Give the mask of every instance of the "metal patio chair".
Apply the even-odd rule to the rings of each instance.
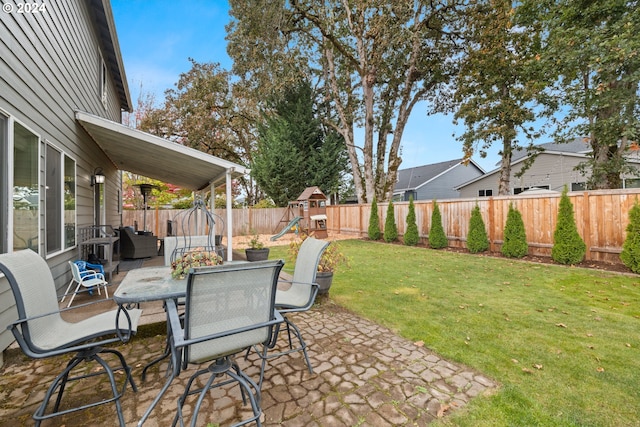
[[[291,281],[279,281],[289,285],[287,289],[277,289],[276,294],[275,307],[283,317],[288,339],[288,350],[277,352],[261,352],[258,348],[254,347],[260,356],[269,359],[292,353],[302,351],[310,373],[314,373],[307,352],[307,346],[298,327],[288,318],[287,313],[301,312],[309,310],[314,304],[318,291],[318,285],[316,281],[316,275],[321,256],[330,242],[311,237],[307,237],[300,247],[295,263],[293,276]],[[281,324],[277,324],[271,341],[268,345],[268,350],[275,349],[280,331]],[[300,344],[294,348],[292,338],[292,332]],[[260,382],[262,382],[262,375],[265,370],[261,370]],[[249,355],[249,348],[245,357]]]
[[[184,316],[182,320],[174,300],[167,302],[167,311],[172,333],[171,341],[173,373],[169,382],[190,364],[200,364],[210,362],[208,366],[195,372],[188,381],[183,394],[178,400],[178,408],[173,423],[183,425],[182,407],[189,395],[200,394],[191,416],[191,425],[195,427],[199,409],[209,390],[235,381],[239,383],[244,404],[248,398],[254,415],[234,425],[236,426],[254,422],[260,427],[260,386],[242,371],[233,357],[250,346],[270,341],[273,326],[284,320],[274,308],[278,276],[283,264],[281,260],[259,262],[216,266],[192,270],[188,277]],[[192,390],[195,379],[205,374],[210,376],[202,387]],[[231,378],[223,381],[215,381],[226,375]],[[265,368],[266,359],[263,359],[261,370]]]
[[[70,298],[67,308],[70,307],[76,295],[80,290],[81,287],[85,288],[91,292],[95,288],[100,296],[100,288],[104,288],[105,292],[105,298],[109,298],[107,286],[109,285],[105,279],[103,267],[101,265],[91,264],[84,261],[69,261],[72,274],[72,278],[60,302],[64,302],[65,299],[74,283],[78,283]]]
[[[23,352],[30,357],[40,359],[71,353],[75,353],[62,372],[55,379],[45,394],[43,401],[34,414],[35,425],[39,426],[42,420],[108,403],[114,401],[120,425],[125,426],[124,418],[119,400],[126,388],[128,382],[136,392],[136,387],[131,376],[131,370],[121,353],[113,349],[103,347],[116,342],[126,342],[136,332],[141,310],[128,310],[120,309],[101,313],[75,323],[68,322],[63,319],[58,304],[53,277],[45,260],[31,249],[0,255],[0,271],[9,283],[15,299],[19,319],[10,325],[11,330]],[[88,403],[78,407],[61,409],[65,388],[69,383],[103,374],[108,375],[113,396],[96,402]],[[70,377],[73,370],[83,362],[95,362],[101,366],[102,370],[91,369],[89,373]],[[113,370],[100,355],[106,353],[116,356],[119,360],[119,366]],[[114,370],[125,370],[126,375],[121,390],[119,390],[114,376]],[[57,394],[51,413],[45,413],[52,397]],[[93,303],[75,306],[73,310],[93,304]]]

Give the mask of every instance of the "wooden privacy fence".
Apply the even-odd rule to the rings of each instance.
[[[286,208],[260,209],[254,209],[246,208],[244,209],[233,209],[232,214],[233,229],[231,234],[234,236],[249,235],[255,232],[259,234],[275,234],[281,229],[277,229],[281,219],[286,212]],[[147,210],[146,225],[147,230],[162,238],[167,235],[167,221],[176,218],[180,221],[179,213],[184,212],[183,210],[151,210]],[[143,220],[144,210],[124,210],[122,216],[122,224],[125,226],[132,226],[137,222],[139,228],[142,229],[144,221]],[[214,209],[216,225],[216,234],[222,234],[226,236],[226,209]],[[175,235],[178,231],[179,224],[173,224],[173,231]],[[223,226],[225,231],[220,231]],[[282,227],[287,224],[282,223]]]
[[[437,204],[441,213],[443,226],[451,247],[465,247],[471,213],[476,204],[479,206],[491,245],[490,251],[499,251],[503,240],[503,233],[510,203],[521,212],[531,255],[550,256],[553,243],[553,235],[556,224],[560,198],[559,194],[504,196],[486,198],[438,200]],[[628,214],[635,201],[640,199],[640,189],[621,189],[568,193],[573,206],[577,228],[587,247],[586,259],[620,263],[619,255],[626,236],[625,230],[628,223]],[[329,232],[363,237],[367,237],[371,205],[339,205],[327,207],[327,223]],[[433,208],[433,201],[415,201],[416,224],[421,238],[425,244],[428,238]],[[408,202],[394,202],[394,214],[399,236],[403,235],[406,228],[406,218],[408,211]],[[380,231],[384,229],[388,204],[379,203],[378,208]]]
[[[465,247],[471,213],[477,203],[480,208],[490,242],[492,251],[499,251],[503,240],[503,233],[510,203],[521,212],[531,255],[550,256],[560,198],[559,194],[503,196],[485,198],[437,200],[441,214],[443,226],[451,247]],[[577,229],[587,246],[586,259],[620,263],[619,255],[626,235],[625,230],[628,223],[628,214],[635,201],[640,198],[640,189],[621,189],[568,193],[574,208]],[[233,227],[232,234],[236,236],[252,234],[253,230],[260,234],[277,234],[285,225],[286,208],[262,209],[233,209]],[[356,237],[367,237],[371,205],[327,205],[327,225],[329,233],[352,235]],[[166,235],[167,220],[173,219],[181,210],[148,210],[146,219],[147,229],[162,238]],[[415,201],[415,208],[418,230],[423,243],[427,243],[433,209],[433,201]],[[394,202],[394,215],[400,237],[404,234],[409,202]],[[133,225],[135,220],[141,228],[143,221],[143,211],[124,210],[122,221],[124,225]],[[384,229],[388,205],[382,202],[378,205],[380,229]],[[226,210],[220,209],[213,212],[226,221]]]

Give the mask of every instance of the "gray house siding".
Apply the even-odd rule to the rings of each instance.
[[[465,166],[460,164],[441,175],[426,183],[417,189],[418,195],[418,200],[448,199],[460,197],[458,191],[453,188],[462,183],[468,181],[478,176],[482,173],[473,165]]]
[[[44,2],[47,11],[36,14],[0,13],[0,112],[33,131],[40,138],[39,165],[39,253],[46,258],[46,221],[44,208],[46,144],[51,144],[76,162],[76,228],[93,225],[94,199],[90,179],[96,167],[101,167],[107,177],[105,188],[107,216],[106,221],[116,225],[120,223],[117,204],[120,174],[75,119],[74,112],[78,109],[120,122],[122,102],[116,87],[113,75],[107,65],[107,103],[103,105],[100,89],[101,85],[102,57],[108,58],[111,53],[102,51],[100,31],[95,22],[97,14],[105,14],[102,2],[95,0],[71,0],[58,2]],[[67,262],[77,258],[77,248],[73,247],[48,257],[47,261],[54,276],[58,294],[62,292],[70,279]],[[4,331],[7,324],[15,319],[15,309],[12,295],[5,279],[0,279],[0,330]],[[2,332],[0,336],[0,350],[4,349],[13,339],[10,333]],[[4,188],[3,193],[10,195],[13,189]],[[111,13],[107,2],[106,16]]]
[[[394,200],[408,201],[410,196],[413,195],[415,200],[425,200],[459,198],[459,194],[455,187],[463,183],[482,175],[485,172],[472,161],[466,166],[460,163],[461,159],[442,162],[420,166],[414,168],[404,169],[399,171],[398,181],[394,189]]]
[[[571,191],[571,183],[583,183],[586,179],[573,169],[581,162],[585,160],[583,156],[569,154],[565,155],[543,153],[538,155],[531,168],[520,178],[516,178],[515,174],[521,170],[522,163],[513,164],[510,179],[510,194],[514,194],[514,189],[541,187],[556,191],[561,191],[566,183]],[[473,197],[479,197],[479,191],[491,190],[494,196],[498,196],[499,170],[495,170],[476,180],[460,188],[460,197],[464,198]]]

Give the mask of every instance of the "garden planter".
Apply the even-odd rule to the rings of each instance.
[[[328,294],[330,288],[332,283],[333,276],[334,272],[317,272],[316,277],[316,281],[319,286],[318,294],[322,295],[324,294]]]
[[[247,261],[260,261],[267,260],[268,258],[269,252],[269,248],[255,249],[247,248],[246,250],[245,248],[245,253]]]

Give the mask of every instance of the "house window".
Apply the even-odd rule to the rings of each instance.
[[[69,248],[75,246],[76,215],[75,206],[76,202],[75,197],[75,161],[51,145],[48,145],[46,159],[46,244],[47,254],[53,254]]]
[[[478,192],[478,196],[481,197],[488,197],[492,196],[492,189],[486,189],[482,190],[479,190]]]
[[[519,194],[527,190],[532,189],[549,189],[549,186],[547,185],[544,185],[540,186],[524,187],[514,188],[513,193],[515,195]]]
[[[38,174],[39,170],[38,163],[39,137],[17,122],[13,122],[13,192],[12,196],[13,202],[12,212],[13,216],[12,238],[14,251],[29,248],[38,252],[39,246],[39,224],[40,202]]]
[[[580,183],[572,183],[571,186],[571,191],[583,191],[587,189],[586,183],[582,182],[578,182]]]
[[[100,65],[100,95],[101,101],[105,109],[107,108],[107,69],[106,65],[104,61],[101,56]]]
[[[624,188],[640,188],[640,179],[625,179],[624,182]]]

